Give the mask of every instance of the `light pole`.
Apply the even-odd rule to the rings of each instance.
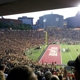
[[[59,26],[59,18],[56,18],[57,26],[58,28]]]
[[[45,34],[44,39],[44,45],[47,45],[48,43],[48,35],[47,31],[44,30],[44,36]]]
[[[45,45],[49,44],[48,43],[48,39],[47,30],[45,33]]]
[[[45,29],[45,25],[46,19],[44,19],[43,21],[44,27],[44,31]]]
[[[48,41],[47,43],[47,39],[48,35],[47,37],[47,31],[45,30],[46,26],[45,28],[46,19],[44,17],[43,21],[44,27],[45,39],[45,45],[47,45]]]

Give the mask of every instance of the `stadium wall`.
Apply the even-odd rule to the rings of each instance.
[[[67,28],[80,28],[80,12],[79,12],[75,15],[77,16],[66,18],[65,20],[67,23]]]
[[[44,28],[51,27],[58,27],[62,28],[63,27],[63,23],[64,21],[63,16],[56,14],[50,14],[46,15],[39,17],[39,20],[37,22],[39,26],[39,28],[43,28],[46,27]],[[45,19],[45,23],[44,21]]]

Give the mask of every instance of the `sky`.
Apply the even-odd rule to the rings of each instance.
[[[36,12],[24,13],[17,14],[4,16],[3,17],[7,19],[7,18],[10,19],[18,19],[18,17],[26,16],[29,17],[33,17],[34,19],[33,18],[33,23],[34,25],[41,15],[42,16],[48,14],[57,14],[65,16],[64,17],[64,19],[68,17],[71,17],[76,15],[80,8],[80,7],[72,7],[70,8],[56,9],[52,10],[40,11]]]

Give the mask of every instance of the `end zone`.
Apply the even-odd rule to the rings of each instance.
[[[60,46],[58,45],[49,45],[48,47],[41,58],[39,62],[42,63],[47,63],[51,64],[52,62],[56,62],[57,64],[61,64],[62,63],[61,59]]]

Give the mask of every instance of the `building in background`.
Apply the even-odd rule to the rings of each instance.
[[[38,26],[36,25],[34,25],[32,26],[33,30],[38,30]]]
[[[20,25],[18,24],[22,24],[22,21],[20,20],[11,19],[7,19],[1,18],[0,21],[0,23],[8,24],[11,25],[11,24],[15,26]]]
[[[38,24],[38,28],[43,28],[56,27],[63,28],[63,25],[64,21],[63,16],[56,14],[49,14],[39,17],[39,19],[36,23],[37,26]]]
[[[34,18],[30,17],[22,16],[24,17],[19,17],[18,20],[20,20],[24,23],[22,24],[30,24],[32,27],[33,23],[33,19]]]
[[[20,17],[16,20],[17,19],[7,19],[3,18],[3,15],[2,18],[0,19],[0,23],[7,24],[12,26],[12,25],[16,26],[20,24],[28,24],[35,30],[39,30],[37,29],[42,30],[46,28],[55,28],[53,27],[62,28],[80,28],[80,12],[78,12],[75,16],[64,19],[62,15],[54,14],[49,14],[41,16],[40,16],[35,25],[33,25],[33,18],[31,17],[25,17],[27,16]]]
[[[67,28],[80,28],[80,12],[79,12],[75,15],[77,16],[66,18],[65,20],[67,24]]]

